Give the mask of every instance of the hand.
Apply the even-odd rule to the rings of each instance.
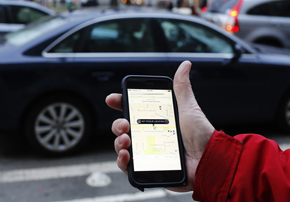
[[[214,130],[214,128],[205,116],[199,106],[194,96],[189,78],[189,72],[192,64],[188,61],[184,61],[179,67],[174,78],[174,89],[177,101],[178,107],[181,132],[185,149],[185,155],[188,178],[188,186],[184,187],[168,188],[173,191],[191,191],[195,180],[195,174],[197,167],[206,145]],[[123,119],[116,119],[112,125],[112,130],[114,134],[118,136],[115,140],[115,149],[118,155],[117,164],[122,171],[127,175],[127,166],[129,162],[130,156],[129,152],[127,150],[131,143],[129,136],[126,134],[129,130],[129,124],[127,120]],[[119,94],[111,94],[106,99],[107,105],[114,109],[122,110],[121,100],[123,95]]]

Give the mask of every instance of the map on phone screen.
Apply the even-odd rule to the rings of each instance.
[[[146,89],[128,89],[129,110],[133,157],[134,171],[156,171],[177,170],[181,170],[180,157],[179,151],[173,102],[172,95],[172,90]]]

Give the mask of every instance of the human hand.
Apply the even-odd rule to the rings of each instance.
[[[189,78],[189,72],[192,64],[188,61],[184,61],[177,70],[174,79],[174,90],[176,97],[179,113],[180,127],[185,150],[185,156],[188,179],[188,187],[182,187],[168,188],[173,191],[191,191],[195,180],[195,173],[198,165],[206,145],[214,130],[214,128],[205,116],[199,106],[194,96]],[[118,155],[117,164],[122,171],[127,175],[127,166],[129,162],[130,156],[129,152],[127,150],[131,143],[130,137],[127,134],[129,130],[129,122],[124,119],[116,119],[112,125],[112,130],[114,134],[118,136],[115,140],[115,149]],[[122,110],[121,102],[122,98],[122,94],[110,94],[106,99],[107,105],[114,109]]]

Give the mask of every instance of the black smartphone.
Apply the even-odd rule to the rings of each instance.
[[[155,187],[164,187],[187,186],[187,175],[184,156],[184,150],[182,138],[180,131],[177,106],[173,89],[173,82],[171,78],[162,76],[148,76],[130,75],[123,78],[122,82],[123,104],[123,109],[124,117],[130,122],[130,128],[129,135],[131,139],[131,146],[129,147],[130,159],[128,167],[128,175],[131,185],[143,191],[144,188]]]

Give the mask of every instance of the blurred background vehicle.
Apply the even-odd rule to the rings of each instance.
[[[6,0],[0,0],[0,36],[10,32],[16,31],[25,27],[26,24],[33,22],[41,18],[42,17],[56,14],[51,10],[47,8],[36,3],[24,1]]]
[[[286,0],[215,0],[206,10],[202,15],[203,18],[218,25],[227,31],[243,39],[248,42],[280,47],[285,48],[290,48],[290,1]]]
[[[81,3],[82,7],[98,6],[98,1],[96,0],[81,0]]]
[[[7,131],[18,130],[20,135],[25,135],[31,145],[40,151],[52,154],[59,154],[73,152],[84,146],[92,134],[98,134],[101,129],[109,130],[113,120],[118,117],[123,117],[121,113],[108,108],[104,101],[107,95],[114,92],[120,92],[120,82],[123,77],[130,74],[157,75],[164,75],[173,78],[175,72],[180,63],[185,60],[190,60],[193,65],[190,76],[196,98],[207,116],[214,124],[272,122],[278,120],[283,128],[290,131],[290,61],[289,52],[278,49],[256,48],[231,35],[214,25],[196,17],[174,14],[169,12],[127,11],[102,10],[102,12],[90,11],[76,11],[44,19],[28,26],[24,29],[7,35],[0,42],[0,128]]]

